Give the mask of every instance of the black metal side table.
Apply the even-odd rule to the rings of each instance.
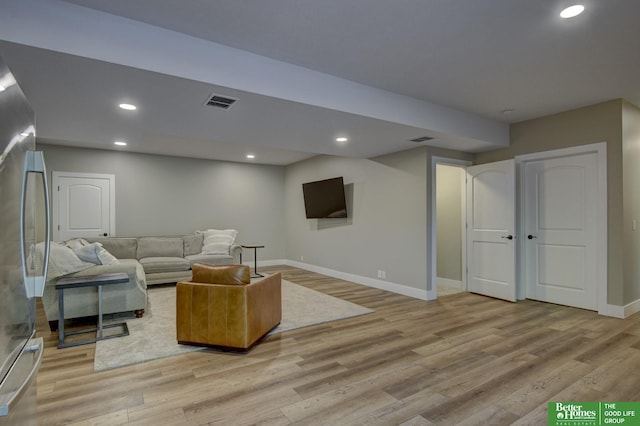
[[[112,273],[81,277],[76,277],[62,278],[57,281],[55,288],[58,292],[58,297],[59,319],[58,323],[59,341],[58,348],[62,348],[75,346],[92,343],[102,340],[130,335],[128,329],[126,322],[103,326],[102,290],[105,285],[110,285],[126,283],[129,281],[128,277],[126,273]],[[65,333],[64,328],[64,290],[84,287],[98,287],[98,322],[97,327],[83,329]],[[96,332],[96,337],[91,339],[67,343],[63,342],[67,336],[72,335],[89,333]],[[123,332],[105,337],[103,333],[104,328],[123,327]]]
[[[257,272],[257,249],[259,248],[263,248],[266,246],[262,245],[241,245],[242,248],[253,249],[254,251],[254,272],[252,276],[251,274],[251,278],[254,278],[263,277],[265,276]],[[242,262],[242,257],[241,259],[241,264]]]

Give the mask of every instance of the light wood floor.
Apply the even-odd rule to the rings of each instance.
[[[93,373],[94,344],[60,350],[55,349],[57,334],[49,332],[42,309],[39,305],[38,334],[46,339],[44,360],[38,376],[38,410],[40,425],[242,425],[246,424],[415,425],[446,424],[485,425],[519,424],[546,425],[547,401],[640,401],[640,313],[625,320],[602,317],[593,312],[525,300],[514,304],[467,293],[444,296],[437,301],[425,302],[289,267],[269,267],[267,272],[282,271],[285,279],[376,310],[373,314],[296,330],[269,337],[247,354],[242,355],[206,350],[99,373]]]

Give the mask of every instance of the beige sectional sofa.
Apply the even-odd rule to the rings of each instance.
[[[126,272],[130,282],[121,285],[107,286],[103,291],[103,310],[104,314],[133,311],[137,316],[142,316],[146,307],[146,293],[147,285],[151,285],[192,280],[191,266],[195,263],[215,265],[240,264],[241,249],[240,245],[232,245],[227,254],[202,254],[203,244],[203,234],[195,234],[186,236],[164,237],[127,237],[85,238],[89,243],[100,242],[103,248],[118,259],[118,263],[107,265],[93,265],[75,273],[65,275],[65,277],[90,276],[105,273]],[[97,298],[95,288],[80,288],[65,292],[65,319],[97,315]],[[43,298],[43,304],[46,316],[53,331],[57,327],[58,313],[58,296],[55,286],[56,278],[47,282]]]
[[[203,233],[185,236],[169,237],[122,237],[86,238],[90,242],[99,242],[110,253],[118,259],[135,259],[141,264],[144,270],[147,285],[170,283],[191,279],[191,266],[195,263],[201,263],[213,265],[240,264],[241,249],[240,245],[232,245],[228,254],[201,254],[203,246]]]

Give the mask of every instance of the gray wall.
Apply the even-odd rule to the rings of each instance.
[[[285,226],[283,213],[284,193],[284,167],[227,162],[78,148],[38,144],[38,150],[43,150],[50,180],[52,171],[78,172],[115,174],[116,190],[116,236],[175,235],[192,233],[196,230],[211,228],[221,229],[232,228],[239,230],[238,242],[248,244],[264,244],[265,248],[258,251],[258,260],[279,259],[285,258]],[[253,259],[251,250],[245,259]]]
[[[423,290],[426,288],[427,224],[426,216],[427,152],[425,147],[371,159],[360,159],[325,156],[318,156],[286,167],[285,210],[288,259],[365,277],[377,278],[377,270],[386,271],[386,281]],[[348,219],[305,219],[302,183],[329,178],[343,176],[347,193]]]
[[[439,164],[436,167],[436,201],[437,245],[437,277],[458,281],[462,281],[462,188],[464,169],[457,167]]]

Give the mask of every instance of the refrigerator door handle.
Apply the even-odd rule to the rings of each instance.
[[[22,200],[20,213],[21,223],[21,237],[23,272],[25,283],[29,282],[26,270],[25,247],[25,209],[27,186],[27,181],[29,173],[37,173],[42,175],[45,205],[45,250],[43,262],[42,275],[38,276],[32,277],[34,285],[27,285],[27,297],[42,297],[46,281],[50,249],[50,209],[48,183],[43,151],[26,151],[22,193]]]
[[[0,419],[4,416],[9,416],[13,407],[18,403],[36,379],[36,376],[41,363],[44,350],[42,337],[31,340],[27,345],[24,352],[21,356],[25,356],[29,352],[33,352],[38,351],[35,360],[29,373],[18,389],[6,395],[0,395]]]

